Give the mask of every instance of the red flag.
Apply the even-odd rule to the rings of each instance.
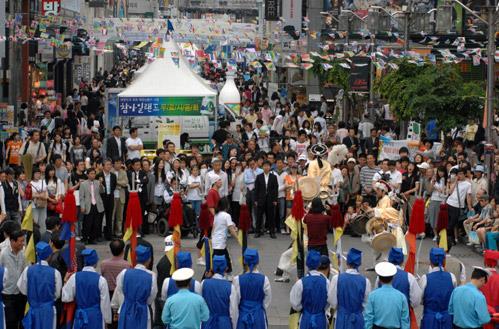
[[[425,225],[424,216],[425,206],[424,199],[420,198],[416,199],[413,206],[409,223],[409,232],[410,232],[416,235],[420,234],[425,232]]]
[[[61,222],[66,222],[73,223],[77,222],[77,213],[76,202],[73,189],[69,189],[65,197],[64,201],[64,205],[62,215]]]
[[[339,228],[337,227],[343,228],[344,224],[344,218],[341,214],[339,204],[335,204],[330,206],[331,223],[331,227],[334,228]]]
[[[300,221],[301,221],[304,216],[305,212],[303,204],[303,199],[301,190],[297,190],[295,193],[291,211],[291,213],[295,220]]]
[[[251,228],[251,221],[248,207],[246,204],[242,204],[240,207],[239,230],[246,232]]]
[[[202,203],[199,218],[199,226],[202,233],[206,236],[208,232],[212,225],[211,221],[210,220],[210,213],[208,207],[206,203]]]
[[[135,252],[137,245],[137,234],[138,230],[142,224],[142,212],[139,199],[138,192],[134,191],[129,193],[129,199],[126,214],[126,219],[125,226],[126,230],[124,240],[130,239],[130,259],[133,267],[136,265],[136,252]]]

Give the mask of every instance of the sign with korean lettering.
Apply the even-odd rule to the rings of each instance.
[[[275,21],[279,20],[279,7],[278,9],[279,0],[265,0],[265,19],[269,21]]]
[[[200,115],[203,98],[201,97],[119,97],[119,115],[122,116],[191,116]]]
[[[44,16],[47,15],[58,15],[60,10],[60,4],[61,0],[42,0],[42,13]]]

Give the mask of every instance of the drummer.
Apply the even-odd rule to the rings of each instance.
[[[328,149],[326,145],[322,144],[316,144],[311,147],[310,152],[313,156],[315,158],[311,161],[309,163],[307,175],[308,177],[317,178],[320,185],[320,191],[329,190],[329,186],[331,181],[331,175],[332,171],[331,166],[329,162],[322,159],[327,153]]]
[[[380,180],[376,182],[375,182],[373,186],[375,190],[376,196],[378,201],[377,202],[376,208],[383,209],[391,207],[391,201],[388,195],[388,194],[391,190],[390,186],[386,181]]]

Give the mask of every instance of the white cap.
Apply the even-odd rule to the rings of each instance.
[[[424,162],[416,166],[420,169],[429,169],[430,167],[430,165],[426,162]]]
[[[176,270],[172,275],[172,279],[175,281],[185,281],[191,279],[194,275],[194,271],[190,268],[183,268]]]
[[[298,161],[304,160],[305,161],[309,160],[308,159],[306,155],[305,154],[301,154],[298,159]]]
[[[473,171],[476,172],[481,172],[481,173],[485,172],[485,169],[483,165],[476,165]]]
[[[356,159],[354,158],[349,158],[347,161],[347,163],[354,162],[352,163],[356,163]]]
[[[397,270],[396,266],[389,262],[379,262],[375,267],[375,271],[378,276],[383,277],[390,277],[394,276],[397,272]]]
[[[212,171],[208,174],[209,182],[210,182],[210,186],[213,186],[217,181],[221,180],[221,177],[217,174]]]
[[[165,246],[164,251],[167,252],[174,248],[174,244],[173,237],[174,236],[170,235],[166,237],[165,236],[164,243],[165,241]]]
[[[96,133],[100,132],[99,131],[98,128],[94,126],[94,127],[91,128],[91,132]]]
[[[217,157],[213,157],[211,161],[212,164],[216,162],[220,162],[223,160],[221,160]]]

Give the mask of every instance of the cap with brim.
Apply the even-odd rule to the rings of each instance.
[[[298,161],[303,161],[301,160],[306,161],[308,160],[306,155],[304,154],[303,154],[299,156]]]
[[[387,262],[379,262],[375,267],[375,271],[378,276],[383,277],[392,277],[396,274],[397,270],[396,266],[391,263]]]
[[[165,244],[164,251],[167,252],[173,249],[174,248],[174,244],[173,237],[174,236],[170,235],[166,237],[165,238],[164,240]]]
[[[191,279],[194,275],[194,271],[190,268],[183,268],[176,270],[172,275],[172,279],[175,281],[185,281]]]
[[[424,162],[422,163],[417,165],[418,168],[421,169],[426,170],[430,168],[430,165],[428,163]]]
[[[485,172],[485,170],[484,166],[480,165],[476,165],[473,171],[476,172],[481,172],[481,173]]]

